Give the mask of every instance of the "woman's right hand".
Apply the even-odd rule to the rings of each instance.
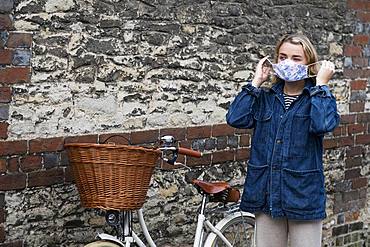
[[[267,63],[268,56],[267,56],[263,58],[262,58],[257,65],[255,73],[254,78],[252,81],[252,85],[256,87],[260,87],[268,78],[272,67],[268,66],[269,67],[263,66],[266,61]]]

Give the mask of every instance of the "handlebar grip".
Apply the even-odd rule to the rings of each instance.
[[[196,158],[200,158],[202,155],[202,153],[191,149],[179,147],[178,149],[178,153],[184,155],[191,156]]]

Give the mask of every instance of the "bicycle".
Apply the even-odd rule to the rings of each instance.
[[[255,218],[253,214],[240,211],[239,206],[240,193],[238,189],[233,188],[226,182],[207,182],[200,180],[194,178],[194,174],[188,173],[185,180],[193,185],[202,196],[202,200],[198,215],[193,247],[219,247],[223,246],[232,247],[249,247],[254,246],[254,230]],[[134,243],[140,247],[146,247],[143,241],[132,229],[133,219],[133,211],[124,211],[108,210],[105,216],[106,223],[115,228],[117,232],[117,236],[101,233],[97,237],[98,240],[88,244],[84,247],[129,247]],[[176,146],[176,141],[174,137],[170,136],[163,136],[161,139],[161,145],[158,149],[161,153],[161,159],[171,165],[182,166],[190,170],[190,168],[183,164],[176,161],[179,154],[199,158],[202,154],[194,150]],[[144,220],[143,209],[141,208],[136,211],[141,229],[147,243],[151,247],[157,247],[150,235]],[[207,216],[216,214],[224,217],[215,225],[212,224]],[[206,205],[210,202],[220,203],[221,205],[215,208],[209,210]]]

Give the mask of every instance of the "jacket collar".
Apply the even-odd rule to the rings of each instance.
[[[278,81],[273,85],[271,89],[274,93],[278,94],[283,93],[283,88],[285,83],[286,82],[278,78]],[[313,78],[308,78],[306,79],[305,80],[305,84],[304,88],[302,92],[303,93],[305,92],[309,94],[310,88],[314,86],[315,86],[315,82]]]

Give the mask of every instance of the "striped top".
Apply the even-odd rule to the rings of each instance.
[[[288,95],[284,93],[284,99],[285,105],[285,109],[288,110],[291,105],[299,96],[300,95]]]

